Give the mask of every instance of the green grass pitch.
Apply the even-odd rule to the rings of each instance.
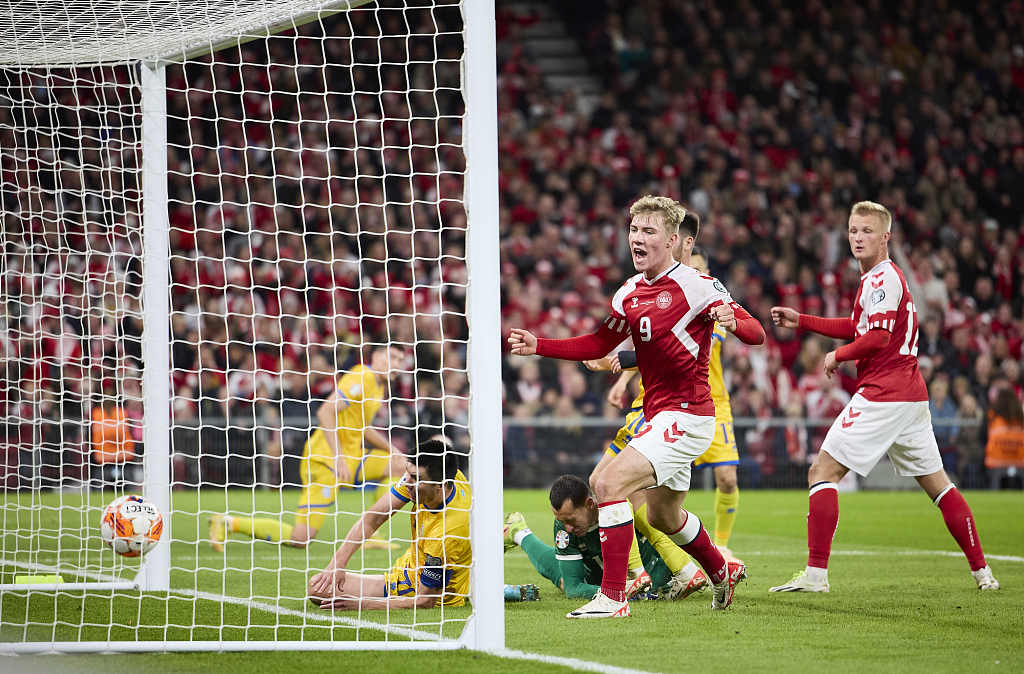
[[[505,582],[539,584],[542,601],[506,606],[508,648],[651,672],[692,671],[730,672],[809,671],[983,671],[1024,671],[1024,499],[1020,492],[968,492],[990,563],[1004,590],[982,594],[975,590],[964,559],[958,553],[936,509],[921,492],[864,492],[840,495],[841,515],[830,571],[830,595],[769,594],[766,588],[786,580],[805,563],[806,491],[743,491],[731,549],[747,563],[749,579],[739,587],[731,610],[712,614],[707,593],[679,602],[636,602],[631,620],[567,621],[563,615],[581,602],[565,599],[531,567],[519,549],[505,554]],[[166,595],[4,592],[0,597],[0,641],[158,638],[207,640],[226,639],[384,639],[384,634],[359,621],[382,621],[382,614],[339,614],[348,622],[334,622],[302,601],[307,570],[323,567],[332,552],[334,535],[343,535],[353,517],[338,514],[305,552],[235,537],[221,555],[204,544],[174,543],[172,586],[186,592]],[[567,671],[564,667],[464,652],[309,652],[295,653],[156,654],[3,658],[3,671],[161,671],[278,672],[288,668],[315,671],[343,666],[350,671],[423,670],[426,666],[461,671],[516,672]],[[63,509],[54,495],[39,496],[33,509],[27,496],[9,495],[3,503],[5,550],[34,548],[33,564],[58,567],[68,582],[74,569],[131,578],[132,563],[114,559],[98,544],[98,512],[111,495],[64,496]],[[268,513],[291,510],[295,492],[218,491],[175,495],[177,509],[203,515],[175,515],[174,539],[206,540],[206,513],[233,507],[236,512],[257,509]],[[393,612],[390,622],[433,634],[456,636],[468,609]],[[551,541],[551,518],[544,491],[509,491],[505,495],[506,510],[521,510],[539,537]],[[691,493],[687,505],[710,524],[713,520],[711,492]],[[403,551],[365,553],[364,566],[382,568]],[[58,516],[66,531],[80,528],[91,537],[84,548],[75,537],[55,538]],[[0,566],[0,583],[27,571],[5,559]],[[394,517],[392,536],[408,538],[407,515]],[[346,494],[340,509],[358,510],[360,494]],[[230,599],[254,596],[258,605]]]

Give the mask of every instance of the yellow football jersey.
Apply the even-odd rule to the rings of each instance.
[[[418,578],[420,584],[431,589],[444,589],[442,603],[447,606],[464,605],[469,592],[470,566],[472,562],[472,551],[469,538],[470,533],[469,512],[471,501],[471,490],[467,479],[460,469],[454,478],[452,492],[439,510],[431,510],[414,503],[414,509],[410,514],[413,540],[409,548],[395,564],[389,576],[389,594],[392,576],[397,579],[394,594],[405,594],[402,579],[414,587]],[[392,486],[391,493],[404,502],[412,501],[412,495],[404,480]]]
[[[363,434],[365,427],[371,424],[383,401],[383,390],[374,373],[364,365],[358,365],[339,379],[335,388],[347,405],[337,414],[339,448],[343,455],[351,457],[361,457],[363,453]],[[305,447],[304,458],[328,464],[333,467],[335,458],[328,444],[323,430],[318,428],[310,438]]]
[[[714,403],[717,421],[732,421],[730,397],[725,385],[721,355],[722,348],[728,333],[722,326],[716,323],[712,337],[712,348],[709,366],[709,378],[710,394]]]

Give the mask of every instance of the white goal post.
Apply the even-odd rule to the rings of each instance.
[[[0,653],[232,650],[503,649],[502,454],[495,15],[488,0],[171,0],[71,0],[16,4],[0,24],[0,376],[9,382],[0,398]],[[363,421],[404,453],[438,432],[449,437],[469,483],[469,581],[460,601],[435,607],[326,613],[304,603],[304,580],[324,566],[354,520],[389,486],[384,475],[337,495],[328,506],[302,501],[305,438],[318,426],[317,405],[377,349],[397,345],[408,362],[393,378],[379,377],[385,396],[379,413]],[[164,513],[163,539],[140,560],[120,558],[99,542],[99,513],[116,494],[140,492]],[[207,520],[223,514],[257,522],[290,518],[320,507],[326,514],[319,538],[304,547],[235,536],[217,554],[207,540]],[[384,575],[417,540],[404,510],[382,527],[386,551],[356,553],[350,569]],[[202,621],[209,605],[219,605],[220,623]],[[61,600],[71,598],[81,610],[62,613]],[[109,624],[90,617],[90,607],[110,615]],[[104,435],[107,422],[120,424],[117,436]],[[184,601],[192,624],[176,617]]]

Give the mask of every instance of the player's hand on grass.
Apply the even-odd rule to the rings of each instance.
[[[831,378],[833,374],[838,368],[840,364],[836,359],[836,352],[834,350],[826,354],[824,361],[824,372],[827,377]]]
[[[307,589],[310,599],[314,598],[327,600],[338,595],[342,594],[345,582],[345,569],[329,569],[322,572],[315,574],[309,581]],[[322,607],[325,602],[320,602]]]
[[[360,607],[360,601],[358,598],[348,597],[343,598],[338,598],[321,602],[318,607],[322,610],[358,610]]]
[[[798,328],[798,323],[799,313],[794,309],[787,307],[775,306],[770,309],[770,314],[775,325],[786,328]]]
[[[537,340],[536,336],[526,330],[513,328],[510,333],[508,340],[513,355],[527,356],[536,354]]]
[[[733,308],[727,304],[722,304],[712,308],[710,312],[711,317],[720,325],[725,329],[731,332],[735,330],[737,324]]]

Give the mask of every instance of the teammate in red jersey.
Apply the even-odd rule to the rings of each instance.
[[[834,338],[853,341],[825,355],[824,371],[830,378],[841,362],[856,361],[858,370],[857,392],[828,431],[817,458],[809,469],[808,564],[787,583],[769,589],[773,592],[829,592],[827,565],[838,520],[838,481],[851,469],[865,477],[887,451],[898,474],[914,477],[941,511],[947,527],[964,552],[979,590],[1000,588],[985,560],[974,519],[968,504],[944,472],[931,424],[927,388],[917,366],[918,321],[914,303],[902,272],[889,258],[887,244],[890,238],[891,214],[884,206],[866,200],[853,205],[847,226],[851,250],[863,274],[851,318],[824,318],[802,314],[789,307],[772,307],[772,320],[782,327],[807,329]]]
[[[614,458],[593,486],[599,501],[599,522],[604,572],[600,591],[589,604],[568,614],[569,618],[625,617],[631,615],[624,594],[633,519],[627,496],[646,488],[649,523],[665,533],[701,565],[714,586],[712,608],[723,609],[730,605],[735,587],[745,574],[743,563],[727,563],[695,515],[680,508],[690,484],[691,463],[709,447],[715,432],[715,411],[708,384],[708,366],[715,321],[749,344],[762,344],[766,335],[760,323],[734,302],[722,283],[674,260],[672,253],[681,235],[688,256],[698,231],[678,231],[687,211],[669,197],[644,196],[630,207],[629,244],[637,273],[613,295],[611,314],[594,334],[562,340],[539,339],[526,330],[513,329],[508,339],[513,354],[546,356],[581,361],[601,358],[630,334],[634,343],[638,366],[646,388],[644,412],[647,423],[635,433],[628,446]]]

